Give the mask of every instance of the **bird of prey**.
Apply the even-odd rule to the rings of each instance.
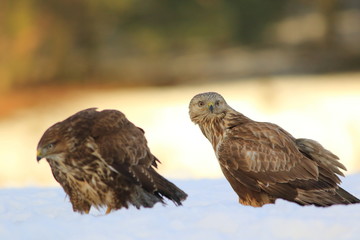
[[[49,164],[54,177],[68,195],[74,212],[89,213],[91,207],[107,207],[106,214],[123,207],[127,208],[132,205],[139,209],[141,207],[151,208],[156,202],[164,203],[164,196],[178,205],[188,197],[186,193],[157,173],[155,169],[159,160],[151,153],[144,135],[144,131],[129,121],[122,112],[115,110],[108,110],[98,111],[94,107],[79,112],[62,121],[55,124],[45,131],[37,146],[37,161],[45,157]]]
[[[358,199],[339,186],[341,182],[338,175],[344,176],[340,169],[346,170],[343,164],[338,161],[338,157],[313,140],[302,138],[295,138],[289,133],[277,125],[271,123],[254,121],[231,108],[220,94],[213,92],[208,92],[195,95],[190,102],[189,111],[191,120],[200,127],[201,131],[211,143],[223,173],[233,189],[238,194],[240,204],[260,207],[266,204],[275,203],[275,199],[284,199],[301,205],[330,206],[336,204],[345,204],[360,203]]]

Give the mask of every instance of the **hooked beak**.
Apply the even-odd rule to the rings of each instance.
[[[208,102],[208,107],[211,112],[212,114],[214,110],[214,105],[211,101],[209,104]]]
[[[42,153],[41,149],[37,149],[37,156],[36,157],[38,163],[43,157],[42,158]]]

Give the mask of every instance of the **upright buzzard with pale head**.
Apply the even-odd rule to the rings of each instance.
[[[189,112],[191,120],[198,125],[207,139],[211,142],[222,171],[228,181],[238,196],[241,204],[259,207],[269,203],[275,203],[276,199],[281,198],[302,205],[329,206],[335,204],[345,204],[360,203],[359,199],[338,186],[341,182],[338,175],[344,176],[340,169],[346,170],[337,157],[317,142],[313,140],[301,138],[297,139],[280,127],[271,123],[254,121],[231,108],[220,94],[213,92],[208,92],[193,96],[189,106]]]
[[[164,203],[164,196],[178,205],[188,197],[186,193],[157,173],[155,169],[159,160],[150,152],[142,129],[137,127],[126,118],[124,114],[116,110],[109,110],[97,111],[95,107],[78,112],[63,121],[55,124],[45,131],[38,144],[37,151],[37,160],[44,158],[48,161],[54,177],[60,184],[70,199],[74,211],[82,213],[89,213],[91,206],[97,207],[107,207],[106,213],[131,205],[137,208],[144,207],[152,208],[157,202]]]

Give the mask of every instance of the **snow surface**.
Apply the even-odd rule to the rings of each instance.
[[[171,180],[190,195],[181,207],[176,207],[170,202],[165,206],[158,204],[152,209],[140,209],[132,208],[115,211],[108,215],[104,215],[105,209],[91,211],[89,215],[81,215],[72,211],[71,204],[61,188],[34,188],[0,189],[0,239],[120,239],[124,240],[143,239],[180,239],[188,240],[239,239],[243,240],[252,239],[359,239],[360,233],[360,205],[334,206],[327,208],[319,208],[311,206],[304,207],[282,200],[278,200],[275,205],[267,205],[261,208],[246,207],[238,204],[237,197],[224,178],[213,180]],[[345,177],[342,185],[346,190],[359,197],[360,193],[360,174]]]

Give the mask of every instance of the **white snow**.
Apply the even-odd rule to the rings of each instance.
[[[158,239],[205,240],[219,239],[223,240],[230,239],[338,239],[359,239],[360,233],[360,205],[336,206],[325,208],[319,208],[311,206],[304,207],[282,200],[278,200],[275,205],[267,205],[261,208],[255,208],[240,205],[237,201],[237,197],[228,184],[225,179],[204,180],[171,180],[190,195],[181,207],[176,207],[170,201],[165,207],[158,203],[154,208],[137,210],[136,208],[123,209],[104,215],[104,209],[100,210],[93,209],[89,215],[82,215],[73,212],[69,201],[60,187],[50,188],[13,188],[0,190],[0,239],[106,239]],[[360,196],[360,174],[347,176],[343,181],[342,187],[358,197]]]

